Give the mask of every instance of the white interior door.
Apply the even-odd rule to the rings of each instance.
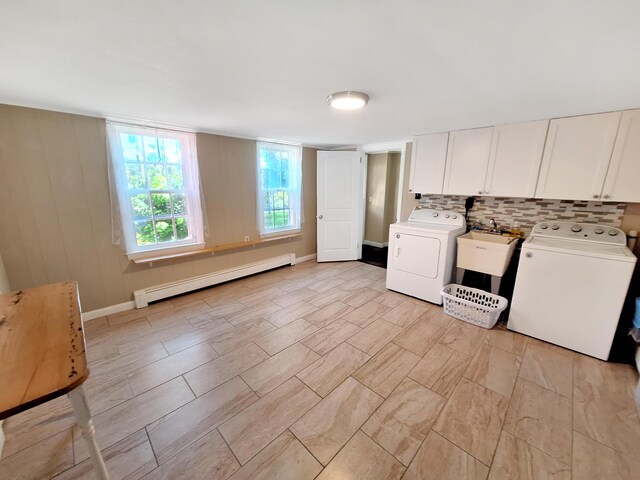
[[[356,260],[358,253],[358,233],[359,205],[361,178],[360,157],[359,152],[351,151],[319,151],[317,155],[317,258],[318,262]]]

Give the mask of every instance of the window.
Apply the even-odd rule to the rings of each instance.
[[[301,228],[301,173],[302,147],[262,142],[257,142],[258,205],[259,227],[261,235],[267,235]]]
[[[204,247],[203,216],[201,205],[195,134],[129,125],[109,123],[108,130],[111,155],[111,179],[117,193],[117,202],[122,225],[122,235],[129,258],[134,259],[150,256],[147,252],[165,249],[167,254]]]

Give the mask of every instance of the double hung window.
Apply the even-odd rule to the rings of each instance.
[[[204,241],[203,213],[201,203],[195,134],[130,125],[109,123],[108,130],[112,164],[110,172],[116,190],[124,240],[128,256],[133,259],[149,256],[148,252],[164,249],[179,252],[203,247]]]
[[[266,235],[300,229],[302,220],[301,197],[302,193],[301,176],[302,147],[263,142],[257,142],[258,211],[260,235]]]

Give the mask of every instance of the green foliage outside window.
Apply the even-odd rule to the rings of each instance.
[[[125,168],[137,243],[140,246],[189,239],[188,219],[184,216],[187,212],[186,197],[184,190],[184,180],[180,154],[180,142],[174,139],[128,134],[122,134],[120,138],[125,164]]]

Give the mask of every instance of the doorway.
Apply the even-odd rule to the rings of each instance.
[[[401,151],[388,151],[381,153],[369,153],[366,157],[366,165],[364,201],[364,224],[362,244],[362,262],[384,268],[387,266],[389,225],[396,222],[398,207],[398,197],[401,167]]]

